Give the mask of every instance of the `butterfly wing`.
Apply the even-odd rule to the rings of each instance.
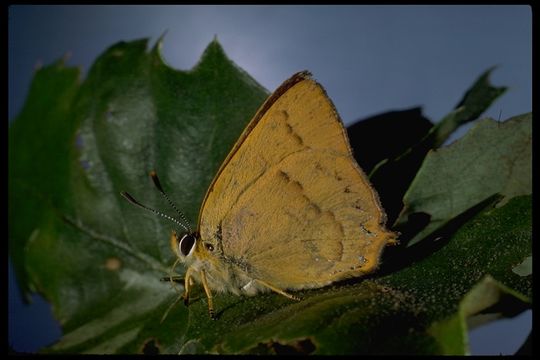
[[[268,99],[248,126],[220,169],[205,198],[199,220],[199,231],[202,239],[214,239],[219,245],[225,260],[243,270],[251,277],[262,280],[284,289],[294,289],[323,286],[334,281],[372,271],[377,266],[382,248],[396,236],[384,228],[385,216],[375,192],[353,158],[345,130],[331,102],[320,85],[310,79],[307,73],[299,73],[287,81]]]

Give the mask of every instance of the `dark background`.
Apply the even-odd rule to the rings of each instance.
[[[43,6],[28,5],[8,7],[8,51],[9,121],[13,120],[22,108],[36,65],[50,63],[68,54],[68,65],[82,66],[84,75],[97,56],[113,43],[149,37],[153,42],[166,31],[163,49],[163,57],[173,67],[185,70],[192,68],[215,35],[230,58],[271,92],[294,72],[306,69],[324,86],[346,125],[381,112],[423,106],[423,115],[436,122],[453,109],[466,90],[483,71],[494,65],[498,65],[491,78],[495,86],[508,86],[509,90],[483,115],[503,119],[532,110],[532,12],[529,6],[490,5],[474,6],[254,6],[151,6],[147,5],[131,6]],[[9,296],[8,317],[9,343],[16,351],[35,351],[61,337],[60,328],[52,316],[50,306],[37,294],[30,306],[23,305],[11,266],[9,262]],[[511,320],[503,320],[470,331],[471,354],[513,354],[521,345],[532,327],[531,310]],[[469,126],[465,126],[450,141],[463,134]]]

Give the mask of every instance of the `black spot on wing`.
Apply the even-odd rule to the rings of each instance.
[[[302,138],[294,129],[290,123],[286,122],[287,133],[291,136],[298,145],[303,146],[304,143]]]
[[[287,182],[291,182],[289,174],[281,170],[279,170],[278,175]]]

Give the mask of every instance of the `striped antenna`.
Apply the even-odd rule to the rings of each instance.
[[[150,174],[154,184],[159,191],[164,197],[167,201],[180,217],[182,221],[183,220],[185,227],[189,228],[191,233],[192,226],[185,216],[175,205],[172,201],[164,191],[161,185],[158,177],[155,171],[151,171]]]
[[[127,200],[131,203],[144,209],[153,212],[153,213],[169,220],[175,223],[183,228],[186,232],[190,233],[192,231],[182,223],[176,219],[172,217],[158,211],[154,209],[148,207],[142,204],[135,199],[128,193],[124,191],[123,191],[119,193]]]

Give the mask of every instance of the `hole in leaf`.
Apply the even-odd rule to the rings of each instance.
[[[142,352],[145,355],[155,355],[160,354],[160,350],[157,341],[154,340],[156,339],[149,339],[144,343],[143,347]]]
[[[266,354],[289,355],[305,355],[313,353],[315,351],[316,347],[312,340],[310,338],[306,338],[286,343],[282,343],[274,341],[270,341],[267,343],[259,343],[255,349],[253,349],[255,353]]]

